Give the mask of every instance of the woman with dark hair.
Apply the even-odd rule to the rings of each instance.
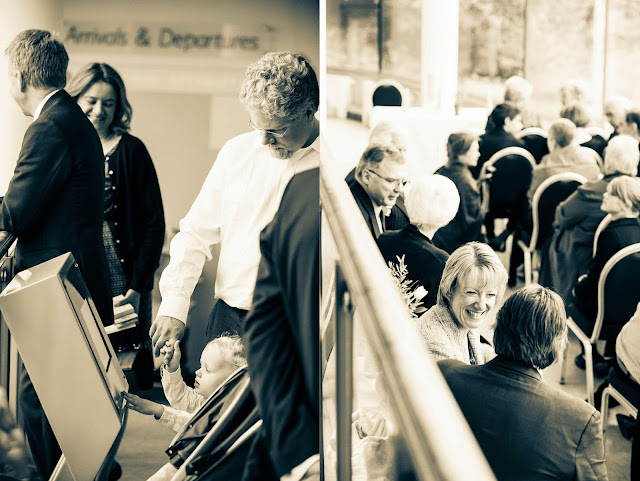
[[[142,141],[128,133],[132,115],[132,109],[128,101],[124,84],[116,70],[104,63],[92,63],[81,69],[69,83],[66,90],[77,102],[96,129],[102,145],[105,158],[105,194],[103,236],[109,265],[112,296],[124,296],[118,301],[114,300],[114,306],[130,303],[138,314],[139,322],[132,335],[121,333],[114,340],[117,348],[137,348],[150,343],[148,333],[151,323],[151,293],[154,283],[154,274],[159,264],[165,231],[163,206],[156,172],[149,154]]]
[[[487,208],[487,202],[482,202],[480,185],[490,178],[490,173],[482,179],[474,179],[470,171],[477,163],[479,155],[479,147],[477,138],[472,133],[462,132],[457,132],[450,135],[447,142],[448,161],[446,165],[437,170],[436,174],[442,175],[452,180],[456,186],[460,195],[460,204],[455,218],[445,226],[437,230],[433,238],[433,244],[449,253],[466,243],[472,241],[485,241],[481,231]]]
[[[437,363],[498,480],[548,479],[579,480],[607,480],[607,472],[604,457],[604,446],[599,412],[589,404],[542,382],[542,371],[562,355],[567,339],[566,315],[562,299],[555,292],[536,284],[531,284],[512,295],[498,312],[494,340],[497,357],[482,366],[471,366],[458,361],[448,360]]]
[[[480,155],[477,165],[471,169],[473,176],[478,179],[483,164],[487,161],[497,152],[505,148],[514,146],[525,148],[524,144],[513,135],[523,129],[523,125],[520,110],[514,105],[510,103],[503,103],[497,105],[489,115],[484,134],[480,136],[479,143],[479,149]]]

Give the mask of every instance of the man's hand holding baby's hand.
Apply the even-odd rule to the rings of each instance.
[[[164,410],[162,405],[139,397],[139,396],[125,392],[123,392],[123,396],[124,396],[130,409],[148,415],[153,415],[159,419],[162,415]]]
[[[160,353],[164,358],[163,363],[167,371],[174,373],[180,365],[181,353],[179,345],[179,341],[176,341],[174,345],[166,344],[161,349]]]

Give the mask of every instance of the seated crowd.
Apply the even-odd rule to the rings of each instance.
[[[526,80],[516,76],[507,82],[504,100],[489,114],[484,135],[477,136],[469,132],[454,132],[447,138],[447,160],[434,174],[410,177],[404,148],[379,138],[368,146],[347,182],[387,265],[394,272],[400,262],[405,268],[409,287],[422,298],[422,312],[408,306],[421,338],[438,364],[498,479],[536,479],[544,475],[559,479],[607,479],[601,423],[599,397],[595,406],[541,383],[543,370],[562,356],[567,342],[567,315],[590,335],[598,312],[598,282],[605,263],[621,249],[640,242],[640,180],[637,176],[640,157],[640,111],[633,111],[627,99],[613,98],[604,104],[609,131],[593,125],[584,88],[577,82],[568,83],[563,89],[560,117],[542,131],[539,117],[527,107],[532,88]],[[559,203],[551,204],[547,237],[537,244],[539,284],[529,284],[501,303],[507,286],[516,287],[523,256],[517,240],[529,241],[540,217],[532,214],[533,195],[557,181],[554,175],[572,173],[578,187]],[[633,395],[629,397],[638,408],[640,385],[634,374],[640,362],[637,349],[629,356],[630,338],[635,332],[624,322],[608,326],[605,318],[606,348],[601,355],[593,345],[595,371],[599,376],[623,376]],[[528,149],[523,124],[546,137],[545,155],[538,159],[515,148],[508,154],[532,159],[527,185],[514,185],[497,178],[503,165],[495,160],[506,147]],[[495,195],[496,189],[519,189],[524,193],[510,209],[494,211],[489,194]],[[632,455],[632,480],[640,466],[638,425],[635,421]],[[498,309],[493,344],[480,336],[478,328],[486,328]],[[509,237],[513,237],[507,270],[495,251],[504,251]],[[509,220],[503,232],[494,233],[494,220],[503,217]],[[594,245],[596,230],[606,216],[607,223]],[[574,360],[579,368],[585,369],[583,354]],[[389,140],[394,127],[387,123],[383,124]]]

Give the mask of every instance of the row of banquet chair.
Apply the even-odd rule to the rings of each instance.
[[[543,156],[549,153],[547,142],[548,134],[546,130],[538,127],[527,127],[515,134],[515,137],[523,142],[527,151],[531,153],[536,163],[540,163]],[[609,138],[609,134],[602,128],[595,126],[590,126],[585,128],[585,131],[590,135],[594,137],[601,137],[603,141]]]
[[[592,345],[601,337],[603,324],[616,320],[618,324],[628,320],[633,314],[640,298],[640,244],[634,244],[619,251],[607,262],[600,275],[598,286],[598,313],[592,333],[584,333],[570,317],[567,324],[581,342],[585,350],[587,397],[589,402],[594,405],[594,385]],[[482,167],[483,172],[490,168],[495,168],[491,183],[483,183],[483,197],[488,195],[492,217],[488,222],[493,222],[495,218],[507,217],[509,208],[527,194],[536,160],[529,150],[518,147],[508,147],[494,154]],[[567,198],[581,185],[588,181],[577,173],[566,172],[554,175],[545,180],[536,190],[531,201],[533,229],[529,241],[519,240],[518,244],[524,253],[524,263],[525,285],[533,282],[536,259],[542,247],[552,234],[556,207]],[[604,401],[608,401],[608,397],[612,396],[635,415],[635,409],[613,386],[605,390]],[[603,218],[595,233],[592,253],[595,257],[599,235],[609,224],[612,218],[608,215]],[[521,131],[543,136],[547,133],[541,129],[532,128]],[[563,363],[560,383],[564,383],[565,362]]]

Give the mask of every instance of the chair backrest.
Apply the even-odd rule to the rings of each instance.
[[[517,132],[514,136],[519,139],[531,135],[536,135],[543,138],[547,139],[548,135],[547,131],[539,127],[527,127]]]
[[[592,344],[600,338],[611,340],[615,339],[622,327],[633,315],[640,299],[640,244],[636,243],[628,246],[619,251],[607,261],[600,275],[598,283],[598,312],[590,341]]]
[[[548,134],[545,130],[537,127],[531,127],[520,130],[515,136],[523,142],[526,150],[530,152],[534,158],[536,163],[540,163],[543,156],[549,153],[547,142]]]
[[[603,230],[608,226],[612,219],[611,214],[607,214],[602,220],[598,226],[595,232],[592,253],[592,258],[594,258],[596,254],[597,249],[597,245],[599,237]]]
[[[482,167],[481,176],[491,167],[496,167],[491,180],[482,184],[484,199],[488,194],[490,210],[496,211],[503,207],[511,207],[526,194],[531,184],[533,170],[536,164],[532,154],[520,147],[507,147],[494,154]]]
[[[608,139],[610,134],[608,132],[601,128],[596,126],[587,126],[589,127],[585,127],[585,131],[592,136],[597,136],[601,137],[605,140],[607,140]]]
[[[544,180],[536,190],[533,196],[531,204],[532,208],[532,217],[533,227],[530,245],[530,250],[539,249],[550,236],[553,231],[553,224],[556,207],[567,198],[581,185],[587,182],[587,179],[581,175],[571,172],[558,173]]]
[[[379,81],[374,85],[372,98],[373,106],[402,106],[404,103],[404,93],[403,95],[404,87],[399,82],[391,79],[384,79]]]

